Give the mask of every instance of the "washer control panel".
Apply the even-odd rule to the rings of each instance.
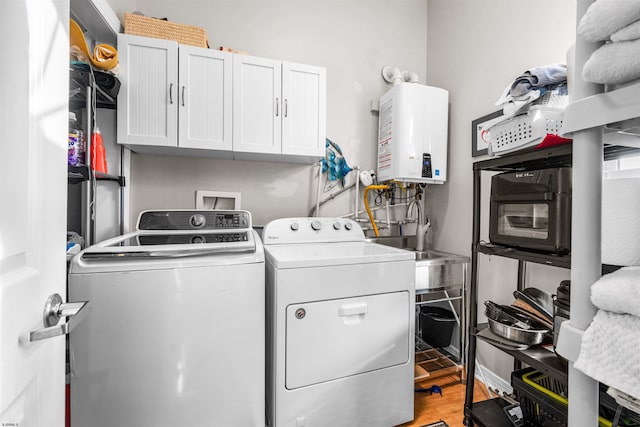
[[[245,242],[249,242],[249,232],[210,232],[199,234],[156,234],[142,235],[138,236],[138,241],[140,246],[161,245],[196,244],[218,243]]]
[[[364,241],[365,237],[363,232],[359,224],[352,220],[343,218],[334,218],[313,217],[309,218],[285,218],[272,221],[266,225],[263,231],[263,244],[302,243]]]
[[[245,211],[227,210],[165,210],[163,211],[145,211],[140,214],[138,222],[138,230],[224,230],[247,229],[252,227],[250,212]]]

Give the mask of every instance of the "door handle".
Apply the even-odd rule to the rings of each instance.
[[[29,332],[23,341],[32,342],[67,334],[71,332],[86,316],[88,312],[89,301],[70,303],[64,303],[59,294],[51,294],[46,302],[43,311],[43,324],[44,328]],[[65,323],[59,324],[60,318],[70,316],[69,320]]]
[[[279,115],[279,98],[276,98],[275,101],[275,108],[276,112],[275,116],[278,117]]]
[[[287,118],[288,116],[288,99],[285,99],[284,102],[284,117]]]
[[[170,104],[173,104],[172,93],[173,87],[173,83],[170,83],[169,92],[169,96]]]
[[[185,106],[185,87],[183,84],[182,89],[182,106]]]
[[[339,307],[338,311],[338,315],[342,317],[346,316],[359,315],[365,315],[368,311],[368,307],[366,302],[360,302],[362,303],[357,303],[345,304]]]

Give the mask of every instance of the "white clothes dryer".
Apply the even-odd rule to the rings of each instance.
[[[287,218],[273,221],[266,225],[262,233],[265,250],[267,298],[267,425],[273,427],[391,427],[413,419],[414,386],[415,260],[411,252],[366,241],[361,227],[354,221],[341,218]]]
[[[190,426],[261,427],[265,426],[265,332],[264,252],[260,238],[252,228],[250,214],[245,211],[170,211],[144,211],[139,218],[137,231],[95,245],[79,253],[71,262],[69,278],[69,301],[90,301],[91,311],[83,322],[70,333],[70,355],[71,425],[75,427]]]

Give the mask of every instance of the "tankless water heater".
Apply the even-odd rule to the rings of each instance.
[[[448,123],[448,90],[416,83],[403,82],[395,85],[380,98],[379,107],[379,123],[377,177],[380,182],[392,180],[418,183],[441,184],[446,181],[447,171]]]

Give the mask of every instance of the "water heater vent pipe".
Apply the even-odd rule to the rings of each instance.
[[[390,66],[384,66],[382,70],[382,75],[385,81],[389,83],[393,83],[395,85],[404,82],[417,83],[419,82],[419,78],[417,73],[412,71],[401,71],[399,68]]]

